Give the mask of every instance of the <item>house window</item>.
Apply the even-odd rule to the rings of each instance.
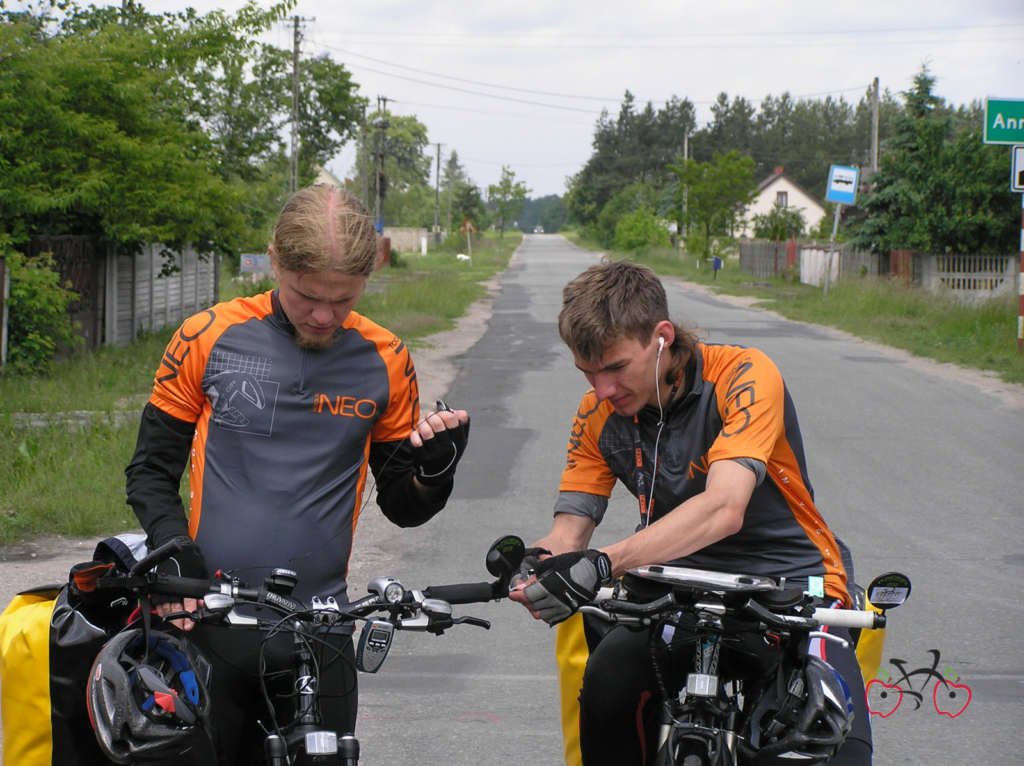
[[[776,198],[775,202],[776,206],[783,208],[788,206],[788,191],[778,191],[776,194]]]

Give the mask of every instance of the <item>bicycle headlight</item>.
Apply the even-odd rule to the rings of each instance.
[[[367,587],[368,591],[377,595],[386,603],[391,604],[399,604],[403,599],[405,594],[405,590],[401,583],[395,579],[390,577],[381,577],[373,579]]]

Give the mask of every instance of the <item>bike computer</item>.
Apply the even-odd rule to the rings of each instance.
[[[364,623],[360,632],[356,654],[356,666],[362,672],[375,673],[383,663],[389,651],[395,629],[393,624],[385,620],[373,619]]]

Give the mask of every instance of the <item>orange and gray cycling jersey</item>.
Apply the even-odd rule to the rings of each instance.
[[[673,563],[691,567],[795,579],[799,583],[813,576],[824,577],[825,593],[848,603],[845,573],[836,540],[815,506],[794,405],[777,367],[763,352],[751,348],[700,343],[685,371],[685,388],[667,409],[658,451],[651,522],[705,489],[708,469],[717,460],[735,460],[754,470],[759,479],[745,513],[741,531]],[[659,415],[657,408],[647,406],[636,418],[617,415],[607,401],[599,403],[592,389],[584,396],[573,423],[555,512],[588,516],[601,523],[614,484],[618,479],[637,497],[638,477],[649,493]],[[636,450],[640,446],[643,466],[638,476]]]
[[[406,346],[390,332],[352,311],[330,347],[320,351],[301,349],[273,291],[255,297],[226,302],[188,318],[171,340],[160,363],[140,431],[139,446],[127,472],[129,500],[153,541],[160,542],[185,529],[175,482],[165,482],[162,475],[179,476],[185,460],[175,465],[180,449],[188,455],[190,466],[188,534],[199,544],[208,567],[232,571],[248,583],[258,583],[271,567],[287,567],[299,573],[298,597],[334,595],[345,600],[347,565],[369,466],[378,484],[378,501],[387,516],[402,526],[420,524],[442,507],[447,495],[425,503],[412,488],[413,467],[406,439],[418,418],[419,404],[415,372]]]

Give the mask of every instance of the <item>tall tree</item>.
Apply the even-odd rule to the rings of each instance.
[[[585,226],[594,226],[602,210],[615,194],[633,184],[639,183],[659,188],[671,183],[672,179],[666,165],[681,154],[687,137],[695,131],[695,110],[691,101],[674,96],[660,109],[655,111],[650,101],[638,111],[633,94],[627,90],[617,117],[613,120],[607,111],[603,111],[595,127],[592,156],[582,170],[570,179],[565,201],[569,218]],[[659,198],[658,213],[666,213],[669,201]]]
[[[20,241],[34,233],[96,234],[130,247],[147,241],[234,253],[246,242],[264,238],[267,221],[279,207],[285,190],[279,170],[283,148],[280,130],[290,111],[290,84],[286,84],[282,52],[256,43],[262,32],[285,17],[295,0],[284,0],[264,10],[253,1],[231,16],[223,11],[150,14],[133,2],[118,8],[80,8],[72,3],[40,4],[36,9],[0,12],[0,49],[6,52],[0,83],[0,127],[5,138],[0,150],[0,216]],[[315,165],[334,153],[350,133],[357,96],[347,71],[330,61],[310,61],[300,104],[300,133],[303,138],[303,180],[311,180]]]
[[[679,189],[686,188],[686,213],[687,231],[695,224],[703,230],[705,258],[710,255],[711,237],[717,232],[725,233],[734,227],[743,214],[753,197],[756,186],[753,177],[754,161],[736,150],[722,154],[716,152],[709,163],[695,160],[685,160],[669,168],[678,176]]]
[[[489,224],[489,217],[485,202],[480,188],[470,182],[457,186],[453,202],[453,227],[456,231],[461,227],[462,223],[467,220],[472,223],[476,230],[483,231]]]
[[[857,227],[854,243],[883,253],[893,249],[911,249],[929,252],[980,253],[1014,253],[1019,235],[1019,204],[1006,184],[1006,158],[1000,147],[982,144],[978,120],[973,122],[971,110],[952,110],[934,91],[935,79],[924,67],[915,77],[912,88],[904,94],[905,108],[882,155],[880,172],[873,178],[873,188],[860,203],[865,215]]]
[[[459,161],[456,150],[452,150],[441,174],[447,200],[441,204],[446,205],[447,228],[450,233],[459,230],[464,220],[469,219],[478,230],[486,226],[487,216],[486,207],[480,188],[474,184]]]
[[[248,26],[221,14],[201,19],[191,14],[151,16],[131,4],[124,9],[67,7],[59,18],[4,11],[0,29],[0,48],[7,52],[0,84],[0,121],[5,139],[0,150],[4,171],[0,177],[0,215],[19,241],[34,233],[89,233],[127,244],[147,241],[225,249],[235,244],[244,225],[237,211],[243,206],[243,189],[229,185],[216,171],[217,151],[190,109],[189,78],[200,60],[228,49],[242,32],[262,30],[281,13],[264,15],[258,24]]]
[[[488,186],[488,194],[489,202],[495,213],[500,238],[507,227],[513,224],[515,219],[523,208],[527,196],[530,191],[523,182],[515,181],[515,173],[507,166],[503,166],[499,183]]]
[[[456,189],[460,184],[466,183],[466,173],[459,161],[457,151],[453,149],[445,163],[442,175],[442,185],[445,191],[444,212],[446,220],[446,231],[452,232],[454,224],[461,224],[462,219],[455,216],[453,203]]]
[[[368,117],[369,130],[365,144],[359,148],[353,170],[356,188],[360,188],[364,170],[369,174],[368,183],[370,199],[365,202],[371,210],[375,209],[378,168],[380,172],[381,215],[386,223],[398,225],[425,225],[432,222],[433,192],[429,183],[432,158],[426,153],[429,145],[427,127],[412,115],[394,115],[387,111],[379,111]]]

